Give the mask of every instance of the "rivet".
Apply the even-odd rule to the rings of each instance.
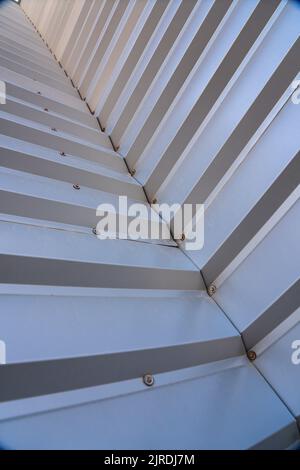
[[[152,202],[153,205],[157,204],[157,200],[155,197]]]
[[[74,184],[73,187],[75,190],[80,190],[80,186],[78,184]]]
[[[135,176],[136,172],[136,171],[134,168],[130,173],[132,177]]]
[[[256,351],[251,350],[247,352],[247,356],[250,361],[253,362],[256,360],[257,356],[255,352]]]
[[[98,235],[97,230],[96,228],[93,228],[92,231],[93,234],[97,236]]]
[[[64,152],[60,152],[61,157],[62,156],[66,156],[66,153]]]
[[[209,296],[213,296],[216,293],[217,289],[215,285],[210,285],[208,288],[208,292]]]
[[[148,387],[152,387],[154,384],[154,377],[150,374],[146,374],[145,376],[144,374],[143,380],[144,384]]]

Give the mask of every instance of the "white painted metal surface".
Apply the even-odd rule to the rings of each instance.
[[[300,366],[292,363],[293,345],[300,337],[300,287],[299,210],[300,156],[299,119],[300,107],[293,99],[300,58],[300,6],[291,0],[156,0],[22,0],[21,8],[9,1],[0,10],[0,77],[7,85],[7,104],[0,107],[0,364],[6,354],[6,364],[0,366],[0,445],[9,448],[133,448],[206,449],[287,448],[300,442]],[[101,202],[115,202],[120,194],[143,203],[151,214],[149,201],[205,204],[205,244],[203,250],[190,252],[170,239],[147,243],[130,240],[99,241],[91,232],[96,223],[96,206]],[[147,390],[141,377],[148,372],[154,375],[155,385]],[[216,286],[213,298],[208,297],[205,287]],[[255,351],[257,358],[252,364],[245,353]]]

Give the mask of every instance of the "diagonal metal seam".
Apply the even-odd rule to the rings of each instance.
[[[81,101],[85,103],[89,112],[90,112],[91,116],[96,120],[101,132],[107,135],[112,146],[112,150],[116,153],[118,153],[114,143],[111,136],[106,133],[102,125],[99,117],[96,118],[94,113],[91,109],[87,101],[83,97],[79,89],[75,85],[73,81],[69,76],[61,63],[57,59],[57,58],[53,52],[49,47],[49,46],[45,41],[41,34],[40,34],[43,40],[46,47],[60,67],[64,72],[69,80],[72,86],[77,92]],[[142,188],[149,206],[151,207],[151,204],[144,186],[140,182],[133,174],[125,158],[119,154],[122,158],[127,168],[128,172]],[[170,230],[170,236],[172,241],[173,241],[178,245],[178,241],[175,240]],[[38,29],[34,32],[38,33]],[[160,214],[161,221],[163,219]]]
[[[246,352],[247,350],[242,333],[238,329],[228,316],[225,311],[221,308],[217,301],[213,297],[213,300],[229,321],[232,325],[238,332],[240,336],[244,346]],[[273,387],[263,375],[259,369],[255,366],[259,373],[265,380],[268,385],[279,398],[283,403],[292,415],[294,416],[290,409],[284,401],[279,395]],[[144,191],[145,195],[150,206],[152,206],[148,196],[145,188],[138,180],[135,176],[133,176],[128,164],[125,158],[123,158],[129,172],[134,178],[142,187]],[[188,259],[198,268],[195,263],[181,247],[177,240],[174,240],[178,246]],[[204,276],[202,270],[200,270],[201,275],[206,286],[207,284]],[[101,123],[99,119],[97,119],[101,130],[103,130]],[[113,149],[117,151],[112,140],[110,138]],[[92,115],[95,115],[91,111],[89,107],[88,108]],[[82,100],[82,98],[78,90],[78,93]]]
[[[283,404],[294,419],[298,429],[299,435],[299,441],[300,439],[300,422],[299,424],[297,418],[287,403],[262,372],[256,365],[254,360],[251,364],[256,370],[263,379],[268,386]],[[237,331],[240,336],[243,346],[245,350],[245,355],[247,355],[248,349],[245,343],[244,339],[243,334],[226,313],[223,308],[222,308],[214,297],[212,297],[212,299],[223,313],[224,315],[228,320],[231,324]]]
[[[254,366],[256,370],[273,392],[279,399],[287,409],[291,415],[294,419],[299,433],[299,441],[300,439],[300,424],[295,414],[291,409],[286,401],[276,389],[270,382],[262,372],[256,365],[254,361],[253,366]]]
[[[148,203],[151,207],[151,202],[147,193],[145,186],[143,186],[136,176],[132,174],[132,171],[128,163],[124,157],[122,157],[126,166],[128,171],[135,180],[142,188],[145,194]],[[188,256],[187,251],[183,250],[181,244],[176,240],[171,231],[171,236],[173,240],[184,254],[193,264],[198,270],[199,268],[190,256]],[[86,100],[82,97],[80,92],[78,88],[76,88],[71,78],[69,78],[72,85],[77,91],[81,100],[85,102],[88,109],[92,116],[96,115],[91,109],[89,105]],[[241,334],[236,326],[230,319],[227,315],[214,299],[213,299],[224,314],[237,331]],[[202,270],[199,270],[205,286],[208,288],[209,286]],[[100,118],[96,118],[97,121],[102,132],[106,133],[101,123]],[[45,43],[47,47],[50,52],[57,62],[57,59],[53,52],[49,47],[47,43]],[[112,136],[108,136],[111,142],[114,151],[117,152],[116,148],[111,137]],[[62,65],[63,70],[66,72],[63,67]]]
[[[95,114],[90,107],[87,101],[83,98],[79,89],[75,85],[72,79],[68,77],[71,83],[73,88],[77,91],[80,98],[86,105],[92,117],[94,117],[96,120],[102,133],[107,135],[111,144],[113,150],[118,154],[117,148],[114,143],[111,136],[106,133],[105,129],[101,123],[100,117],[95,118]],[[119,154],[122,158],[127,168],[128,172],[141,187],[145,195],[147,201],[150,207],[152,205],[144,185],[142,185],[140,181],[136,178],[128,164],[126,158]],[[171,231],[170,232],[171,240],[173,241],[179,246],[178,240],[175,239]],[[57,59],[51,50],[45,42],[48,49],[53,56],[56,61]],[[61,63],[58,63],[65,73],[66,73],[65,69]],[[193,264],[197,267],[194,262],[191,260]],[[161,220],[163,220],[162,218],[160,213]],[[202,277],[202,273],[200,271]]]
[[[255,361],[251,362],[251,363],[255,368],[259,374],[264,380],[265,382],[286,408],[294,419],[296,423],[299,433],[299,440],[300,438],[300,422],[299,424],[296,416],[291,409],[287,403],[284,399],[270,382],[259,368],[255,363]],[[243,335],[243,334],[238,327],[231,319],[225,311],[219,304],[213,296],[212,299],[219,308],[220,309],[231,324],[236,330],[240,336],[245,352],[246,357],[249,350],[250,349],[246,346],[245,339]]]
[[[125,158],[123,158],[125,164],[128,170],[128,171],[138,184],[142,187],[149,205],[151,208],[151,203],[148,196],[145,188],[132,173],[132,172]],[[199,271],[202,278],[203,278],[202,272],[198,268],[192,259],[182,250],[178,241],[174,239],[173,235],[171,235],[172,239],[173,239],[184,254],[189,260]],[[71,85],[76,89],[81,100],[86,103],[86,105],[91,115],[94,116],[94,114],[90,108],[87,102],[82,97],[79,90],[75,87],[73,82],[70,78]],[[182,354],[177,357],[187,358],[188,364],[180,364],[184,367],[191,366],[192,362],[193,362],[190,357],[190,354]],[[174,364],[169,367],[158,370],[151,368],[154,373],[164,372],[167,370],[174,370]],[[186,349],[188,345],[181,345],[174,348],[174,354],[178,356],[178,349]],[[210,357],[210,361],[224,359],[224,352],[222,349],[222,357],[214,358]],[[198,353],[194,362],[198,365],[200,357]],[[103,133],[103,128],[101,124],[100,119],[97,119],[100,129]],[[145,361],[141,361],[143,362],[143,371],[135,375],[139,377],[144,370],[145,365]],[[109,135],[113,150],[117,152],[113,142]],[[235,342],[240,345],[240,336],[237,336]],[[176,361],[176,370],[178,367],[178,361]],[[54,55],[52,51],[47,46],[52,55]],[[212,346],[214,347],[213,342],[215,341],[211,341]],[[172,348],[164,348],[164,350],[171,349]],[[97,368],[99,367],[98,360],[97,361]],[[160,351],[158,355],[161,357]],[[55,373],[57,376],[57,368]],[[236,328],[233,329],[237,332]],[[57,60],[55,56],[55,60]],[[124,362],[128,363],[127,361]]]

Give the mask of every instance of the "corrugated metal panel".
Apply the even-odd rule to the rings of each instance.
[[[299,107],[292,101],[293,83],[299,70],[299,40],[300,10],[295,1],[259,0],[186,1],[110,0],[22,0],[22,9],[10,3],[0,10],[0,78],[7,83],[7,104],[0,107],[1,273],[1,340],[6,342],[7,365],[1,366],[0,441],[9,447],[24,448],[282,448],[290,446],[299,439],[300,408],[298,368],[291,361],[293,342],[299,338],[300,261],[299,238]],[[178,247],[171,238],[156,244],[120,240],[100,242],[92,235],[98,202],[114,202],[120,193],[144,203],[149,213],[148,201],[205,204],[205,242],[203,250],[187,253],[184,241]],[[146,391],[141,377],[148,372],[155,374],[155,387]],[[244,345],[258,355],[253,365],[246,359]],[[205,293],[205,285],[216,287],[212,299]],[[72,184],[80,184],[81,191],[74,191]],[[142,425],[150,415],[151,426]],[[76,87],[88,106],[80,99]]]

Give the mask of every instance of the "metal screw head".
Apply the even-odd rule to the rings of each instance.
[[[80,186],[78,184],[74,184],[73,187],[75,190],[80,190]]]
[[[97,236],[98,235],[97,230],[96,228],[93,228],[92,231],[93,234]]]
[[[215,285],[212,285],[208,287],[208,292],[209,296],[212,296],[216,293],[217,289]]]
[[[252,362],[254,362],[256,360],[257,356],[255,352],[255,351],[252,350],[247,352],[248,359]]]
[[[154,385],[154,378],[151,374],[147,374],[143,376],[143,381],[146,386],[151,387]]]

